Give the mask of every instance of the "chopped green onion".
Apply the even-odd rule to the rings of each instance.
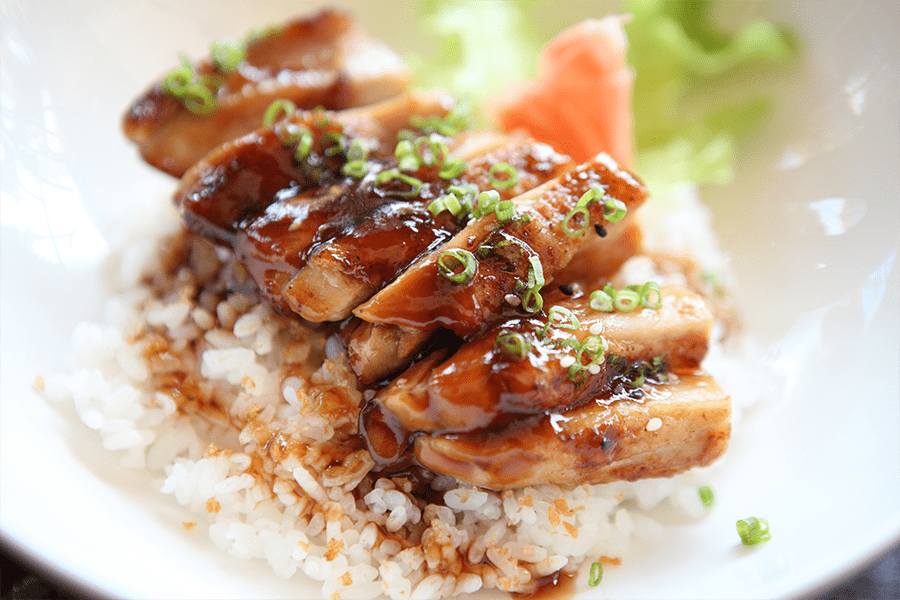
[[[470,282],[476,273],[477,265],[477,261],[474,255],[469,251],[462,249],[452,249],[442,252],[439,256],[437,262],[440,274],[454,283],[466,283]]]
[[[240,40],[228,39],[222,39],[213,43],[211,50],[212,57],[215,68],[221,72],[225,73],[229,73],[235,70],[238,64],[246,59],[246,44]]]
[[[705,485],[698,488],[698,493],[701,500],[705,507],[710,508],[714,505],[715,501],[714,495],[712,490],[710,486]]]
[[[613,301],[613,305],[618,312],[633,312],[640,304],[640,295],[633,290],[628,289],[624,289],[617,292]]]
[[[605,193],[605,188],[602,186],[595,186],[582,195],[576,205],[576,207],[587,207],[593,202],[601,200]]]
[[[186,57],[182,57],[182,66],[171,71],[164,78],[162,84],[163,91],[168,94],[178,98],[182,98],[187,94],[193,80],[194,74],[191,66]]]
[[[598,586],[602,579],[603,575],[603,565],[599,562],[593,562],[590,568],[589,579],[588,583],[592,587]]]
[[[517,332],[501,331],[495,339],[494,347],[515,358],[521,362],[531,349],[532,345],[523,334]]]
[[[467,166],[463,158],[457,158],[444,163],[439,172],[439,176],[443,179],[452,179],[462,174],[465,170]]]
[[[358,139],[354,139],[350,144],[346,151],[346,154],[348,161],[365,161],[368,157],[368,151],[364,143]]]
[[[189,88],[187,93],[183,99],[184,106],[192,113],[204,115],[209,114],[215,111],[217,107],[217,103],[213,92],[207,87],[200,83],[193,83]]]
[[[662,304],[660,286],[656,283],[651,281],[646,283],[640,291],[640,303],[644,308],[653,309],[660,309]]]
[[[345,163],[341,168],[341,174],[358,179],[361,179],[367,175],[369,171],[368,163],[363,160],[355,160]]]
[[[606,220],[610,222],[617,222],[623,219],[627,213],[627,206],[620,200],[613,198],[609,198],[604,205],[603,215]]]
[[[590,335],[583,339],[580,349],[580,352],[585,352],[594,359],[602,358],[608,348],[608,344],[604,337],[597,335]]]
[[[563,232],[570,237],[579,237],[585,233],[589,226],[589,213],[586,207],[576,207],[566,215],[562,222]],[[571,221],[578,215],[582,215],[582,227],[575,229],[570,228]]]
[[[511,221],[514,217],[516,213],[515,206],[512,200],[503,200],[497,204],[495,211],[496,217],[499,222],[504,223]]]
[[[539,338],[543,338],[547,331],[552,327],[565,330],[576,331],[580,328],[580,323],[578,319],[572,311],[564,307],[556,305],[550,308],[548,312],[547,322],[544,327],[537,332]],[[562,321],[557,323],[557,317],[561,317]]]
[[[311,152],[314,140],[311,131],[307,129],[300,134],[294,154],[295,159],[301,162],[307,158]]]
[[[263,119],[263,126],[267,127],[297,111],[296,105],[291,100],[282,98],[272,102],[265,112]]]
[[[591,309],[601,312],[614,312],[613,299],[607,292],[601,290],[596,290],[591,293],[589,304]]]
[[[483,216],[491,214],[495,209],[499,203],[500,198],[499,193],[495,190],[487,190],[489,191],[482,192],[478,195],[472,215],[473,218],[479,218]]]
[[[415,141],[413,145],[416,155],[421,163],[427,166],[442,165],[445,161],[449,151],[445,143],[426,137],[420,137]]]
[[[736,522],[737,531],[744,545],[756,545],[771,540],[768,520],[754,517],[748,517],[747,519],[739,520]]]
[[[445,210],[448,210],[444,199],[448,196],[453,196],[452,195],[443,196],[438,198],[431,202],[427,208],[432,215],[436,217],[440,213]]]
[[[468,109],[463,103],[457,105],[443,118],[433,115],[426,117],[418,116],[413,116],[410,120],[410,124],[416,129],[426,134],[437,133],[444,136],[451,137],[468,128],[469,124]]]
[[[423,184],[424,183],[420,180],[395,170],[388,170],[380,173],[377,177],[377,184],[382,184],[393,179],[397,179],[411,186],[411,190],[404,192],[391,192],[402,197],[414,197],[420,195]]]
[[[522,299],[522,308],[527,312],[532,313],[540,311],[543,306],[543,300],[540,291],[545,282],[543,272],[542,265],[538,256],[529,256],[529,269],[525,294]]]
[[[491,185],[496,188],[505,189],[515,186],[518,182],[518,173],[512,166],[504,162],[492,165],[489,171],[489,178]],[[499,175],[503,175],[502,179]]]

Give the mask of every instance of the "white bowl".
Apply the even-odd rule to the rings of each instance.
[[[621,598],[743,598],[804,596],[856,570],[900,539],[900,443],[898,237],[900,186],[899,4],[859,2],[742,5],[741,15],[761,13],[794,25],[801,41],[802,58],[780,85],[776,113],[744,149],[734,184],[705,192],[740,285],[747,325],[764,347],[776,393],[744,422],[717,487],[718,505],[704,521],[674,527],[668,537],[637,547],[637,559],[609,572],[601,586],[583,594]],[[74,324],[85,319],[100,320],[106,291],[99,267],[129,221],[153,218],[169,200],[174,181],[143,165],[118,130],[119,117],[128,103],[182,51],[199,57],[209,40],[302,12],[312,3],[122,2],[35,3],[2,2],[2,155],[2,280],[2,419],[0,423],[0,521],[3,542],[62,582],[92,596],[135,598],[306,598],[318,592],[300,576],[279,581],[263,563],[242,562],[216,550],[203,532],[187,533],[181,524],[192,516],[157,489],[150,475],[122,470],[70,408],[48,406],[30,388],[36,376],[62,369]],[[416,28],[412,3],[366,3],[355,8],[369,30],[405,50],[428,41]],[[775,539],[762,548],[746,549],[737,544],[734,522],[751,514],[767,517]],[[565,5],[566,13],[588,12],[594,4]]]

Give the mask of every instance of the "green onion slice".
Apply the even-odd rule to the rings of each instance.
[[[416,178],[392,169],[379,173],[376,180],[378,185],[394,179],[397,179],[411,186],[410,190],[403,192],[391,192],[402,197],[415,197],[420,194],[423,186],[423,182]]]
[[[458,158],[445,162],[442,166],[439,172],[439,176],[443,179],[452,179],[462,174],[465,170],[467,166],[463,158]]]
[[[492,186],[496,188],[503,189],[509,188],[515,186],[518,182],[518,174],[515,168],[505,162],[501,162],[491,166],[489,173],[489,179]]]
[[[474,278],[477,267],[477,261],[474,255],[469,251],[462,249],[453,249],[442,252],[438,257],[437,263],[440,274],[454,283],[468,283]]]
[[[264,114],[263,121],[263,126],[266,127],[270,126],[295,112],[297,110],[296,106],[291,100],[282,98],[276,100],[271,103]]]
[[[182,65],[168,73],[163,80],[162,84],[162,88],[165,93],[182,99],[187,94],[193,80],[194,74],[191,66],[186,57],[182,57]]]
[[[612,312],[615,310],[613,304],[613,299],[606,291],[600,290],[596,290],[591,293],[589,303],[590,306],[593,310],[601,312]]]
[[[472,214],[472,218],[479,218],[483,216],[488,215],[495,211],[495,209],[499,203],[500,199],[499,193],[495,190],[488,190],[479,194],[475,203],[475,207]]]
[[[620,200],[613,198],[609,198],[604,205],[603,215],[606,220],[610,222],[617,222],[623,219],[627,213],[627,206]]]
[[[217,41],[212,44],[211,52],[214,65],[217,70],[224,73],[229,73],[235,70],[238,64],[246,59],[246,44],[240,40],[228,39],[223,39]]]
[[[529,256],[529,269],[526,286],[526,292],[522,299],[522,308],[527,312],[532,313],[540,311],[543,306],[543,300],[540,291],[545,282],[541,261],[538,256]]]
[[[701,500],[705,507],[710,508],[715,504],[715,500],[713,492],[710,486],[705,485],[698,488],[698,494]]]
[[[216,110],[217,104],[215,97],[212,91],[204,85],[200,83],[192,83],[183,99],[184,105],[190,112],[202,115],[210,114]]]
[[[589,579],[588,583],[591,587],[595,587],[599,585],[602,579],[603,575],[603,565],[599,562],[593,562],[590,568]]]
[[[737,531],[744,545],[756,545],[771,540],[771,534],[769,530],[769,522],[765,519],[754,517],[749,517],[742,520],[738,520],[736,524]]]
[[[499,333],[495,339],[494,347],[520,361],[526,357],[532,346],[531,342],[521,333],[504,330]]]
[[[624,289],[619,291],[618,291],[613,300],[613,305],[618,312],[633,312],[640,304],[640,295],[632,289]]]
[[[662,304],[660,286],[656,283],[651,281],[646,283],[640,291],[640,303],[642,307],[655,310],[661,308]]]
[[[550,308],[548,312],[547,322],[544,327],[537,331],[539,338],[543,338],[547,331],[552,327],[565,330],[576,331],[580,328],[580,322],[574,313],[570,310],[564,307],[556,305]]]
[[[590,225],[589,221],[590,221],[589,213],[586,207],[580,207],[576,206],[573,210],[569,212],[563,220],[562,223],[563,230],[565,234],[571,237],[579,237],[585,233]],[[582,218],[582,226],[577,229],[573,229],[570,224],[579,214]]]

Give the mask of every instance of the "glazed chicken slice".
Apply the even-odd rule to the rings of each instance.
[[[343,11],[325,10],[313,16],[298,19],[243,42],[247,52],[235,65],[217,57],[192,66],[183,66],[184,87],[200,86],[205,101],[197,102],[197,92],[185,95],[164,80],[157,83],[132,105],[123,118],[124,133],[137,144],[144,161],[178,178],[214,148],[257,129],[268,107],[277,99],[289,99],[299,108],[341,109],[374,103],[401,93],[409,86],[410,74],[399,56],[383,43],[370,37]]]
[[[192,167],[182,179],[175,194],[175,201],[187,226],[194,232],[227,243],[233,243],[239,224],[261,213],[279,197],[295,197],[305,189],[327,187],[345,180],[339,171],[347,162],[346,151],[334,151],[341,141],[361,140],[373,159],[385,159],[392,156],[399,131],[410,126],[410,119],[444,117],[453,109],[455,103],[452,97],[440,91],[406,93],[370,106],[340,111],[300,111],[271,126],[262,128],[241,138],[223,144]],[[310,131],[312,143],[303,161],[296,159],[303,129]]]
[[[644,383],[642,397],[635,399],[625,396],[599,397],[571,411],[534,416],[511,423],[503,429],[465,434],[419,435],[413,442],[416,461],[435,472],[451,476],[470,484],[498,490],[548,483],[562,485],[596,484],[622,480],[632,481],[652,477],[669,477],[693,467],[709,465],[725,452],[730,434],[730,399],[710,377],[698,372],[670,377],[665,383]]]
[[[394,281],[353,312],[365,322],[357,327],[348,343],[349,363],[363,382],[373,382],[405,366],[424,345],[438,327],[445,327],[464,337],[485,329],[516,308],[507,299],[517,294],[516,283],[527,279],[528,256],[496,255],[479,261],[475,279],[464,285],[455,284],[439,275],[437,261],[444,250],[458,248],[475,251],[491,238],[509,235],[501,244],[521,239],[540,259],[544,278],[548,281],[565,268],[574,257],[586,251],[597,259],[590,277],[595,278],[610,274],[638,249],[640,234],[630,215],[615,224],[604,221],[598,204],[590,206],[590,220],[598,225],[579,237],[570,237],[562,231],[561,222],[585,192],[597,185],[605,187],[607,193],[625,204],[630,214],[644,202],[647,192],[644,186],[607,156],[602,154],[577,169],[513,199],[517,212],[537,216],[530,224],[500,226],[491,215],[472,221],[440,250],[426,254]],[[592,270],[589,260],[578,261],[578,266],[566,272],[560,283],[568,283]]]
[[[516,317],[502,322],[447,357],[445,351],[438,351],[415,364],[378,393],[374,400],[393,415],[401,426],[411,432],[466,432],[491,427],[530,414],[565,411],[574,408],[607,391],[621,370],[637,360],[678,373],[694,372],[706,353],[714,318],[702,297],[679,287],[662,288],[659,309],[638,309],[631,312],[600,312],[591,308],[588,294],[576,297],[548,294],[547,301],[556,307],[551,324],[550,317]],[[596,335],[605,340],[607,361],[597,355],[593,372],[574,368],[593,362],[576,348],[589,337],[598,342]],[[518,336],[528,345],[521,353],[512,353],[501,343],[511,335]],[[565,309],[577,319],[578,329],[573,331],[569,318],[560,319],[556,311]]]
[[[430,340],[434,332],[433,328],[415,328],[361,321],[350,334],[347,343],[348,356],[351,367],[363,383],[372,383],[406,367]],[[585,284],[608,280],[614,272],[640,249],[642,236],[640,228],[629,215],[625,220],[628,224],[611,235],[592,237],[586,246],[576,254],[565,268],[556,275],[553,284]]]
[[[297,312],[302,308],[304,295],[309,290],[294,283],[293,279],[319,247],[326,245],[334,238],[356,235],[361,243],[372,242],[372,236],[364,234],[374,228],[390,236],[390,244],[378,240],[385,248],[381,263],[361,265],[355,255],[346,257],[347,261],[375,276],[379,269],[393,270],[402,267],[402,254],[409,241],[399,235],[402,228],[421,227],[423,236],[450,238],[451,233],[444,232],[444,228],[457,229],[456,221],[448,215],[440,216],[436,225],[430,213],[423,217],[420,203],[430,203],[449,182],[438,177],[436,169],[422,184],[415,198],[405,196],[413,189],[401,179],[378,182],[375,172],[397,166],[392,158],[374,162],[370,173],[361,179],[345,177],[331,184],[309,189],[287,188],[276,193],[276,199],[255,217],[242,221],[237,229],[233,244],[236,256],[259,286],[264,298],[285,313]],[[473,156],[458,156],[457,150],[478,155],[489,151],[507,139],[494,133],[473,133],[449,138],[448,156],[466,159]],[[336,290],[337,295],[344,296],[347,290]],[[362,252],[362,246],[349,252]]]
[[[345,234],[334,238],[317,249],[285,288],[283,294],[293,310],[308,320],[316,322],[341,320],[349,316],[356,306],[368,299],[423,253],[440,247],[463,228],[464,221],[446,211],[436,214],[429,212],[429,205],[448,184],[473,185],[482,190],[491,187],[491,171],[498,164],[515,170],[516,184],[497,190],[500,200],[506,200],[537,186],[575,167],[569,157],[557,153],[548,146],[519,136],[504,140],[504,144],[484,154],[463,156],[467,161],[467,168],[450,182],[437,177],[437,168],[421,166],[418,172],[408,174],[430,184],[417,195],[406,200],[399,199],[379,208]]]
[[[354,314],[364,321],[423,329],[445,327],[464,337],[483,331],[505,315],[528,307],[529,302],[537,302],[535,286],[531,286],[529,298],[526,281],[535,278],[539,260],[542,279],[549,282],[594,235],[592,224],[601,224],[609,234],[624,226],[622,221],[612,222],[604,216],[607,199],[621,202],[629,213],[635,211],[646,199],[647,189],[607,155],[600,154],[571,171],[513,199],[516,213],[530,217],[527,222],[516,220],[501,224],[493,214],[473,220],[440,249],[425,255],[393,282],[355,310]],[[475,272],[468,282],[458,283],[441,274],[438,264],[443,253],[449,250],[462,250],[478,256]],[[587,217],[583,226],[591,231],[580,235],[569,235],[575,227],[570,221],[568,233],[563,225],[586,193],[601,190],[604,202],[593,202],[583,208]]]

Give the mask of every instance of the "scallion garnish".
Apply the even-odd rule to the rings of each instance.
[[[420,194],[423,186],[423,182],[416,178],[392,169],[379,173],[376,180],[377,184],[382,184],[392,180],[397,179],[411,186],[410,191],[400,192],[391,192],[402,197],[414,197]]]
[[[662,305],[660,286],[656,283],[651,281],[641,285],[632,285],[618,291],[610,284],[606,284],[602,290],[596,290],[591,293],[589,304],[592,309],[601,312],[632,312],[639,306],[651,309],[659,309]]]
[[[165,93],[180,98],[184,98],[189,89],[194,77],[194,73],[190,64],[186,57],[182,57],[182,66],[171,71],[164,78],[162,84],[162,88]]]
[[[595,587],[599,585],[602,579],[603,575],[603,565],[599,562],[593,562],[590,568],[589,579],[588,583],[591,587]]]
[[[574,313],[570,310],[561,306],[556,305],[549,308],[546,325],[537,331],[538,338],[542,339],[547,332],[552,327],[572,331],[577,331],[580,327],[580,322]]]
[[[532,345],[530,341],[521,333],[508,331],[503,330],[499,333],[495,339],[494,347],[511,356],[519,361],[523,360],[531,349]]]
[[[540,311],[543,306],[543,299],[540,293],[545,281],[541,262],[538,256],[529,256],[529,269],[527,279],[525,286],[525,293],[522,299],[522,308],[527,312],[532,313]]]
[[[712,490],[710,486],[705,485],[698,488],[698,494],[701,500],[705,507],[710,508],[714,505],[715,501],[714,495]]]
[[[469,251],[462,249],[450,249],[442,252],[438,257],[437,263],[440,274],[454,283],[468,283],[474,278],[477,268],[477,261],[474,255]]]
[[[562,225],[564,232],[571,237],[580,237],[589,228],[589,215],[588,206],[595,202],[604,202],[603,215],[608,222],[616,222],[622,219],[627,212],[627,207],[622,201],[605,195],[605,190],[603,186],[596,186],[583,194],[572,210],[566,216],[563,220]],[[571,227],[572,222],[577,216],[581,216],[582,220],[581,226],[576,229]]]
[[[608,198],[604,206],[603,215],[606,220],[610,222],[617,222],[623,219],[627,213],[627,206],[620,200],[613,198]]]
[[[271,103],[264,114],[263,121],[263,126],[268,127],[288,116],[292,114],[297,110],[296,106],[291,100],[282,98],[276,100]]]
[[[445,162],[442,166],[439,172],[439,176],[443,179],[452,179],[462,174],[465,170],[467,166],[465,161],[461,158],[458,158]]]
[[[604,290],[596,290],[591,293],[589,304],[593,310],[601,312],[614,312],[613,298]]]
[[[500,198],[499,193],[495,190],[487,190],[489,191],[482,192],[478,195],[472,215],[473,218],[479,218],[483,216],[491,214],[495,209],[499,203]]]
[[[499,222],[504,223],[511,221],[515,216],[516,213],[515,206],[512,200],[504,200],[499,202],[495,208],[496,217]]]
[[[769,530],[769,524],[766,519],[754,517],[749,517],[742,520],[738,520],[736,524],[737,531],[744,545],[756,545],[771,540],[771,534]]]
[[[215,111],[217,107],[215,95],[207,86],[202,83],[194,83],[189,86],[187,93],[183,98],[183,104],[192,113],[203,115],[209,114]]]
[[[223,39],[214,42],[211,49],[211,53],[214,66],[219,71],[223,73],[229,73],[235,70],[238,64],[246,59],[246,45],[243,41],[232,39]]]
[[[468,128],[469,124],[468,107],[461,103],[455,106],[446,116],[442,118],[435,115],[431,115],[427,117],[417,116],[413,116],[410,120],[410,124],[416,129],[426,134],[435,133],[448,137],[454,136]]]
[[[613,305],[616,310],[620,312],[631,312],[637,308],[640,304],[640,295],[633,290],[627,288],[617,292],[613,300]]]
[[[186,56],[182,56],[182,65],[167,74],[161,85],[163,92],[179,99],[190,112],[203,115],[208,114],[216,110],[217,106],[215,92],[222,84],[221,78],[208,75],[198,76]]]
[[[492,165],[489,171],[489,178],[491,185],[497,188],[504,189],[512,187],[516,185],[518,181],[518,173],[512,166],[504,162]]]

